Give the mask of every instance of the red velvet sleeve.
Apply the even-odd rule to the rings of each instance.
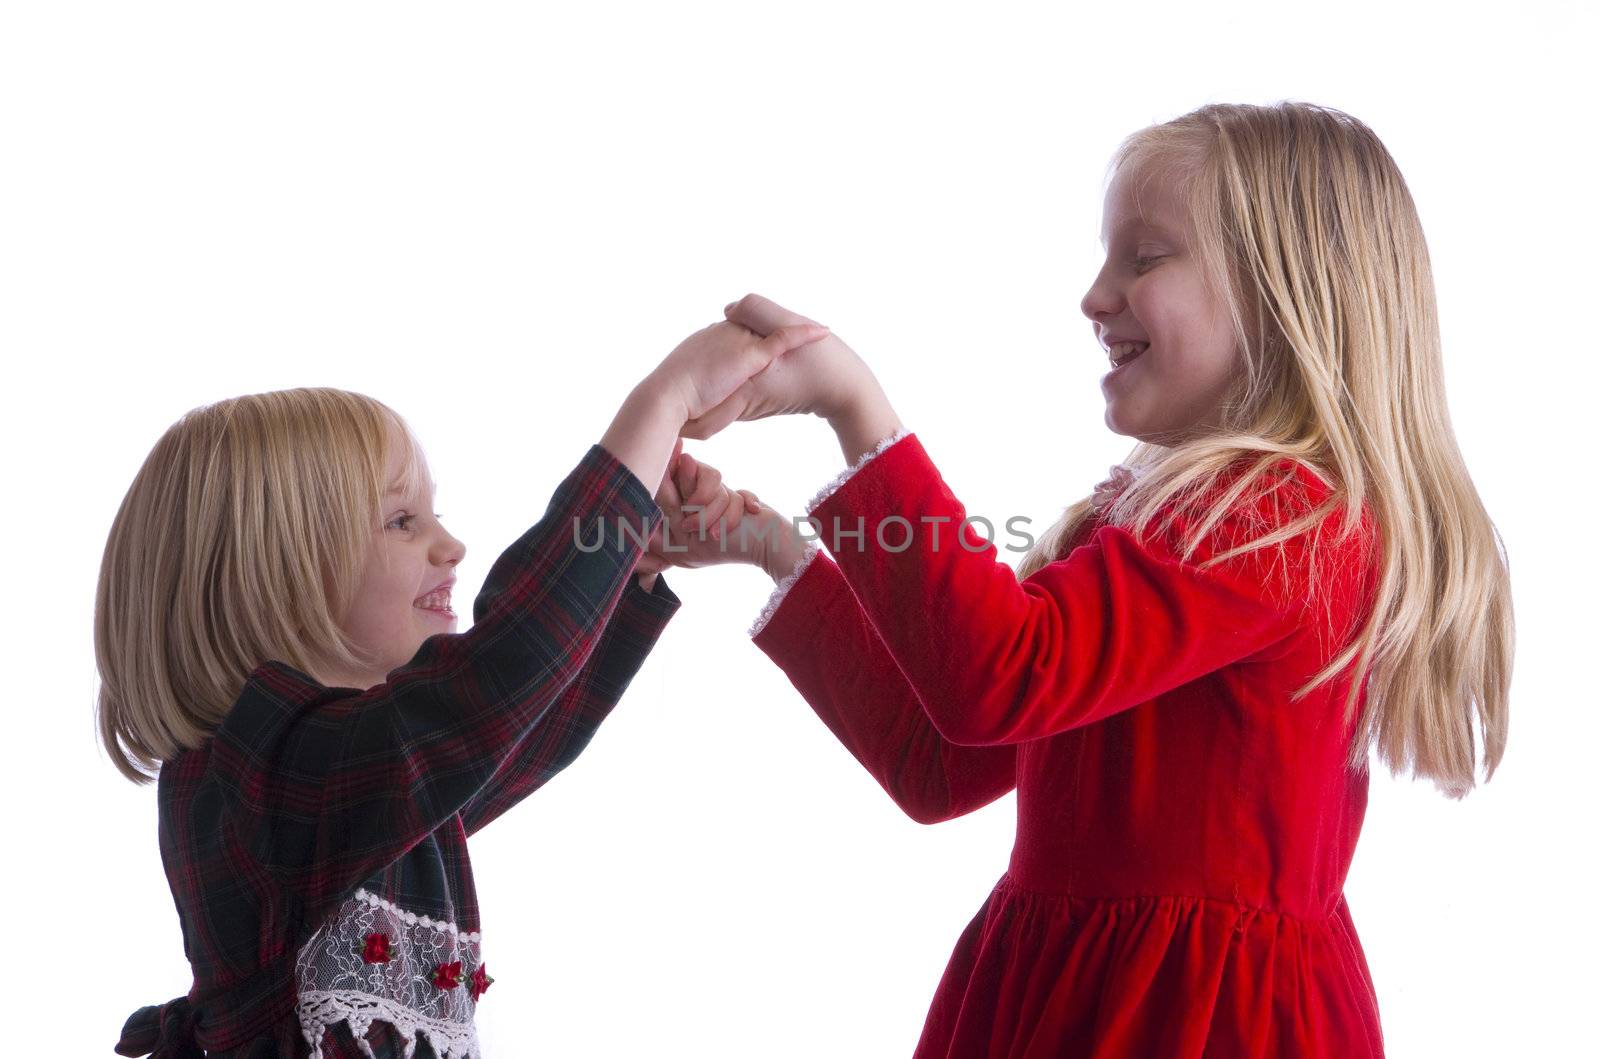
[[[752,641],[780,667],[823,722],[908,816],[921,823],[936,823],[969,813],[1001,797],[1016,786],[1014,747],[962,747],[940,735],[832,560],[817,553],[784,594],[782,601]]]
[[[1309,586],[1292,580],[1304,568],[1305,536],[1289,538],[1281,561],[1274,545],[1199,571],[1196,563],[1271,529],[1269,513],[1282,502],[1250,501],[1224,514],[1189,561],[1177,557],[1191,521],[1181,518],[1140,540],[1119,526],[1099,526],[1082,544],[1022,582],[972,524],[956,532],[967,513],[948,487],[915,434],[908,434],[871,460],[810,511],[847,584],[942,737],[957,745],[994,746],[1048,737],[1123,711],[1284,640],[1304,622]]]

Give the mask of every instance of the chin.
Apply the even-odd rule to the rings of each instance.
[[[1151,431],[1147,425],[1129,417],[1116,414],[1112,406],[1108,406],[1104,417],[1107,428],[1117,435],[1144,440]]]
[[[1182,441],[1182,433],[1158,426],[1141,423],[1127,424],[1116,420],[1108,413],[1106,420],[1107,426],[1113,433],[1134,439],[1145,444],[1161,447],[1174,447]]]

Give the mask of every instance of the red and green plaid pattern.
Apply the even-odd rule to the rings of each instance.
[[[301,941],[360,887],[406,909],[477,932],[479,916],[465,839],[535,790],[578,757],[642,664],[680,602],[660,575],[650,593],[638,587],[632,569],[663,514],[643,481],[596,443],[556,489],[544,516],[495,561],[475,602],[469,631],[429,636],[410,662],[371,690],[325,687],[283,662],[267,661],[250,673],[236,702],[212,739],[164,764],[158,779],[159,841],[195,982],[187,997],[130,1015],[117,1053],[169,1057],[200,1054],[249,1056],[302,1055],[308,1051],[294,1014],[296,956]],[[358,1053],[342,1022],[323,1041],[329,1059]],[[376,1055],[401,1054],[392,1026],[373,1024]],[[575,544],[575,519],[585,548],[597,542],[596,517],[606,528],[604,545],[587,552]]]

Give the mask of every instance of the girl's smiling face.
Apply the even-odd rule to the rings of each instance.
[[[364,689],[386,681],[388,673],[410,661],[427,637],[455,630],[457,617],[450,608],[448,593],[455,580],[454,569],[465,554],[465,546],[445,530],[433,509],[434,486],[420,453],[421,495],[406,495],[400,484],[405,440],[393,434],[385,476],[384,525],[375,530],[357,592],[341,625],[357,647],[376,660],[368,671],[314,674],[324,684]],[[434,593],[444,585],[443,597]]]
[[[1113,432],[1168,447],[1203,429],[1217,425],[1222,402],[1243,367],[1227,306],[1206,287],[1200,266],[1191,249],[1192,231],[1183,207],[1162,180],[1150,180],[1134,199],[1137,173],[1119,170],[1106,195],[1102,233],[1106,262],[1080,305],[1083,312],[1094,324],[1097,339],[1109,357],[1111,344],[1123,340],[1149,344],[1136,358],[1106,374],[1101,383],[1107,402],[1105,421]]]

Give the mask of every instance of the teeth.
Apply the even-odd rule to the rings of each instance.
[[[1113,363],[1117,364],[1136,353],[1148,348],[1148,343],[1138,342],[1120,342],[1112,344],[1108,349]]]
[[[434,591],[416,602],[415,606],[427,609],[449,609],[450,593],[448,589]]]

